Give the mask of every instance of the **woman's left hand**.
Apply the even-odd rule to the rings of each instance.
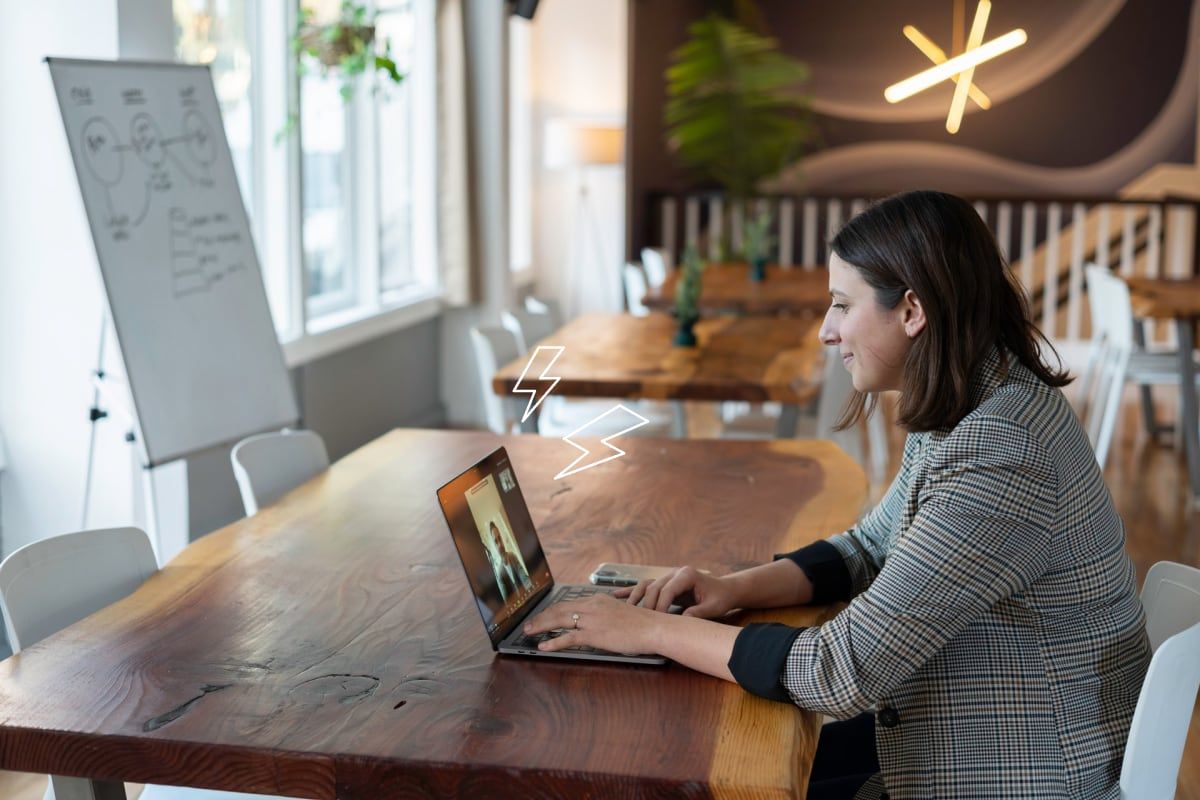
[[[587,646],[624,654],[644,654],[655,653],[659,626],[668,616],[652,610],[631,605],[607,595],[597,595],[578,601],[556,603],[526,623],[523,630],[528,636],[563,628],[565,633],[539,643],[539,650],[554,651],[576,646]]]

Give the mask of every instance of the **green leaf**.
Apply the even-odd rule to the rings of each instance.
[[[800,90],[809,73],[804,64],[780,54],[776,40],[753,32],[719,15],[713,14],[689,26],[689,40],[675,50],[665,75],[668,98],[664,111],[669,146],[683,164],[702,178],[720,182],[734,198],[751,195],[760,181],[776,173],[799,156],[814,136],[807,96]]]
[[[405,77],[400,73],[396,64],[391,58],[383,54],[375,55],[375,69],[385,73],[390,80],[397,84],[401,84]]]

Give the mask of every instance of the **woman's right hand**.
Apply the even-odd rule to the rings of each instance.
[[[652,581],[646,579],[635,586],[617,590],[613,593],[615,597],[626,598],[628,603],[666,612],[675,601],[688,594],[694,602],[683,611],[683,615],[709,619],[720,617],[738,606],[732,584],[729,580],[700,571],[690,566],[682,566]]]

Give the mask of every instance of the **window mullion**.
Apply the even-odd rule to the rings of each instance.
[[[375,99],[371,92],[375,77],[369,72],[359,79],[354,101],[354,113],[349,115],[354,129],[348,140],[354,142],[352,159],[355,189],[350,193],[354,216],[354,259],[352,270],[355,278],[359,306],[376,310],[380,305],[380,194],[382,182],[379,169],[377,128],[378,118]]]

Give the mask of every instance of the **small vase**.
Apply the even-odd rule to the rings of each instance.
[[[695,335],[694,329],[697,319],[695,318],[680,319],[673,341],[674,345],[680,347],[694,347],[697,343],[697,339]]]
[[[761,282],[765,279],[767,258],[765,257],[756,257],[751,261],[750,268],[750,279],[754,282]]]

